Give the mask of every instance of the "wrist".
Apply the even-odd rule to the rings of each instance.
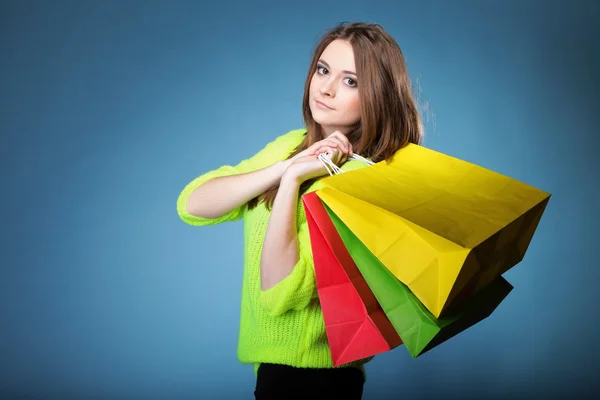
[[[291,164],[291,160],[283,160],[276,162],[275,165],[277,171],[278,179],[281,180]]]
[[[293,169],[288,168],[287,167],[282,176],[280,185],[288,185],[297,186],[299,187],[302,183],[303,182],[302,178],[293,172]]]
[[[285,172],[288,168],[295,160],[295,158],[291,158],[289,159],[288,159],[280,161],[283,169],[283,172]]]

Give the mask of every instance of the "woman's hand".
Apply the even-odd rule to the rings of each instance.
[[[287,168],[283,175],[282,180],[292,179],[299,185],[305,181],[329,174],[328,170],[318,158],[318,155],[306,155],[299,158],[296,158]],[[338,166],[339,166],[346,162],[348,155],[338,149],[334,149],[327,147],[321,147],[321,152],[327,153],[332,162]]]
[[[337,149],[348,156],[353,154],[352,146],[345,135],[338,131],[336,131],[324,139],[317,142],[305,150],[301,152],[289,160],[291,165],[296,160],[306,156],[318,155],[325,152],[333,153],[332,149]],[[329,154],[331,158],[334,154]]]
[[[332,161],[334,163],[339,166],[343,164],[352,153],[352,146],[344,134],[337,130],[326,138],[314,144],[307,149],[301,152],[289,160],[284,173],[281,179],[293,179],[299,184],[305,181],[328,174],[328,171],[323,164],[318,158],[319,154],[326,153]]]

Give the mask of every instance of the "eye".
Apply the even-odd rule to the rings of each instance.
[[[345,80],[344,80],[348,86],[352,87],[356,87],[357,85],[357,81],[351,78],[345,78]]]
[[[323,65],[318,65],[317,68],[317,72],[322,75],[327,73],[328,72],[326,67],[322,66]]]

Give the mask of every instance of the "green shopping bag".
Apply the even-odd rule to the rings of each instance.
[[[506,297],[514,287],[502,277],[498,277],[459,308],[452,311],[445,317],[437,318],[422,304],[409,288],[397,279],[350,230],[327,205],[323,204],[344,243],[360,272],[411,355],[415,358],[421,355],[488,317]]]

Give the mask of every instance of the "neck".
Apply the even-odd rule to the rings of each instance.
[[[333,133],[337,131],[338,131],[344,135],[347,135],[351,129],[351,128],[335,126],[320,126],[321,134],[322,138],[325,138],[329,136]]]

